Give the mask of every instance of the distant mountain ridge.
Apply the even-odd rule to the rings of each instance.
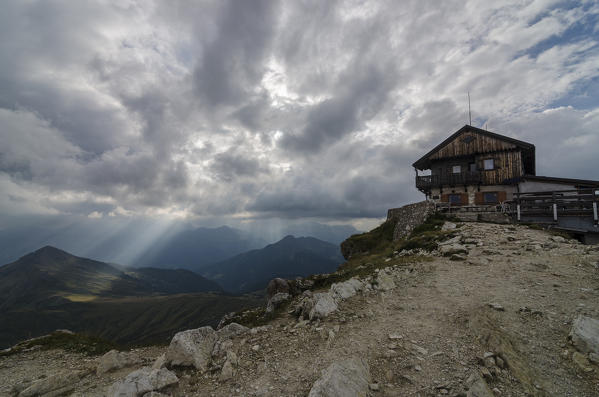
[[[146,269],[136,269],[132,271],[123,271],[103,262],[75,256],[52,246],[46,246],[11,263],[0,267],[0,310],[16,305],[44,305],[64,299],[73,301],[90,300],[101,297],[145,296],[155,294],[163,294],[201,292],[223,292],[219,285],[187,270]]]
[[[303,277],[312,274],[335,272],[339,264],[344,262],[338,246],[312,237],[301,237],[287,236],[281,240],[260,249],[252,250],[216,264],[199,269],[198,272],[205,277],[219,283],[226,291],[234,293],[242,293],[264,289],[272,278],[279,277],[292,279],[299,276]]]
[[[262,302],[261,298],[250,296],[236,297],[224,294],[221,287],[216,283],[188,270],[176,269],[139,268],[135,269],[121,268],[90,259],[78,257],[51,246],[46,246],[11,263],[0,267],[0,349],[24,339],[45,334],[59,328],[65,328],[105,338],[118,343],[158,343],[179,330],[208,325],[215,326],[225,313],[255,306]]]

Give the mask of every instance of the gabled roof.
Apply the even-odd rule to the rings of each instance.
[[[438,145],[415,162],[413,164],[414,167],[420,170],[428,169],[429,158],[438,151],[455,139],[462,133],[467,131],[487,136],[492,138],[510,143],[525,150],[530,150],[534,151],[535,147],[533,144],[488,131],[468,125],[465,125],[457,131]]]

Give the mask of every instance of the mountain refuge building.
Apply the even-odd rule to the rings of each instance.
[[[440,204],[446,203],[452,206],[495,206],[514,199],[518,193],[561,191],[588,188],[599,188],[599,181],[537,176],[535,165],[535,148],[533,144],[471,126],[465,125],[412,164],[416,171],[416,186],[428,199]],[[427,175],[418,175],[424,171]]]

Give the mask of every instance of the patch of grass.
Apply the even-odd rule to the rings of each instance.
[[[377,251],[384,247],[393,241],[393,234],[395,226],[395,223],[391,221],[386,221],[374,229],[365,233],[352,235],[341,244],[342,252],[349,252],[352,256],[358,253],[368,253]]]
[[[117,344],[105,340],[97,337],[81,334],[73,334],[61,331],[56,331],[51,334],[24,341],[16,345],[8,351],[0,352],[0,355],[10,355],[30,349],[39,346],[42,350],[61,349],[67,351],[85,354],[90,356],[104,354],[110,350],[120,348]]]

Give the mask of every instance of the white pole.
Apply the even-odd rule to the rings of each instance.
[[[521,204],[517,204],[517,220],[519,221],[521,220],[520,205]]]
[[[598,220],[598,215],[597,202],[593,202],[593,209],[594,219],[596,223]]]
[[[554,221],[557,221],[557,205],[555,202],[553,205],[553,213]]]

